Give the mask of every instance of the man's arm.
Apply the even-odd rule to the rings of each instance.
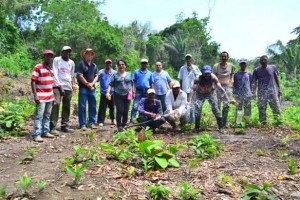
[[[34,100],[38,105],[39,101],[36,91],[36,84],[35,80],[31,80],[31,86],[32,92],[34,96]]]
[[[275,80],[278,90],[278,96],[281,96],[281,92],[280,83],[279,74],[275,66],[274,67],[274,76]]]
[[[256,70],[253,71],[252,80],[252,94],[255,98],[256,95],[257,83],[257,77],[256,72],[257,74]]]

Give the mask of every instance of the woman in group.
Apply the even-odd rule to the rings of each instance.
[[[113,75],[107,91],[106,96],[109,100],[111,98],[110,94],[110,90],[114,87],[114,99],[116,107],[116,118],[118,130],[121,130],[126,127],[126,126],[128,119],[128,114],[129,110],[130,102],[133,97],[132,88],[133,80],[132,82],[132,77],[130,72],[126,72],[126,68],[127,64],[124,60],[121,59],[117,61],[118,68],[118,72]]]

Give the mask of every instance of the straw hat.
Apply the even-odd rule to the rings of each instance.
[[[82,50],[80,54],[83,59],[85,55],[87,52],[92,52],[94,57],[96,56],[96,54],[94,50],[90,48],[85,48],[87,49]]]

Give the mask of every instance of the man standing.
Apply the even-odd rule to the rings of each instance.
[[[184,91],[180,89],[180,85],[178,81],[174,82],[172,86],[172,90],[169,91],[166,96],[166,101],[167,111],[165,111],[169,114],[166,118],[166,121],[168,121],[172,127],[173,131],[176,131],[177,127],[175,121],[176,117],[180,119],[180,125],[184,125],[185,123],[186,115],[185,117],[186,112],[187,100],[187,95]]]
[[[186,62],[186,65],[182,66],[179,71],[178,78],[180,81],[181,88],[187,95],[188,102],[190,102],[191,99],[190,99],[193,86],[194,82],[195,79],[201,75],[201,73],[198,67],[198,66],[192,64],[192,55],[190,54],[186,54],[185,58]]]
[[[213,72],[217,77],[222,86],[225,90],[227,94],[228,98],[229,97],[233,96],[231,95],[232,81],[234,73],[234,67],[231,63],[227,62],[229,58],[229,56],[228,52],[224,51],[221,54],[221,62],[214,65],[213,68]],[[224,127],[228,126],[227,125],[227,121],[229,109],[229,102],[225,97],[222,91],[217,90],[218,106],[220,110],[221,108],[221,104],[223,104],[222,112],[223,122]]]
[[[161,117],[162,113],[160,101],[156,99],[155,98],[155,90],[153,89],[148,89],[147,92],[147,96],[146,98],[142,98],[139,103],[138,110],[139,114],[139,118],[137,120],[139,123],[148,122],[142,125],[144,126],[149,126],[153,131],[154,132],[156,128],[158,128],[166,121],[162,118]]]
[[[116,71],[112,69],[112,60],[110,59],[106,59],[105,61],[105,65],[106,65],[105,69],[100,70],[98,74],[98,78],[100,83],[100,94],[101,92],[99,108],[98,113],[98,118],[97,122],[98,122],[100,127],[102,127],[104,124],[106,111],[107,105],[109,108],[109,113],[111,121],[111,125],[115,125],[114,118],[115,120],[114,107],[114,97],[113,95],[114,89],[113,87],[110,91],[110,97],[111,98],[107,99],[106,95],[108,87],[109,86],[112,75],[116,73]]]
[[[168,73],[168,72],[163,70],[163,67],[161,62],[156,62],[156,70],[152,75],[153,84],[154,86],[156,99],[158,99],[161,103],[163,112],[167,111],[166,110],[166,106],[165,99],[168,88],[170,88],[171,79]]]
[[[205,101],[207,99],[211,107],[211,109],[217,120],[218,127],[220,133],[223,133],[223,119],[217,104],[217,98],[216,93],[215,91],[216,87],[221,91],[222,91],[225,98],[228,102],[228,97],[225,90],[222,87],[218,79],[212,72],[212,70],[210,66],[206,65],[201,69],[202,74],[195,81],[194,90],[196,91],[195,108],[195,131],[199,131],[203,130],[200,127],[200,122],[202,114],[202,108]]]
[[[147,91],[149,88],[153,88],[153,86],[152,73],[147,69],[148,65],[148,60],[146,59],[141,59],[141,68],[134,71],[133,80],[133,91],[134,99],[133,106],[131,112],[131,117],[130,122],[133,123],[133,120],[136,116],[139,103],[140,99],[147,96]]]
[[[279,123],[280,121],[280,106],[279,99],[281,95],[280,86],[280,84],[278,72],[275,65],[268,65],[268,57],[265,55],[260,57],[260,65],[262,66],[257,67],[253,72],[253,83],[252,92],[255,98],[256,94],[256,90],[258,86],[258,90],[257,92],[258,96],[258,99],[259,119],[262,125],[266,125],[266,113],[267,103],[269,103],[275,118]]]
[[[92,129],[96,129],[95,123],[96,121],[96,99],[95,84],[98,80],[98,70],[96,64],[92,62],[93,58],[95,57],[95,53],[93,49],[89,48],[85,50],[81,51],[81,56],[84,60],[79,64],[77,72],[77,75],[79,86],[78,112],[80,129],[81,128],[84,132],[86,129],[86,101],[88,101],[88,108],[89,118],[88,118],[90,126]]]
[[[239,61],[240,71],[234,74],[233,91],[233,96],[235,97],[236,103],[236,123],[238,126],[241,122],[242,118],[242,110],[244,106],[244,116],[246,120],[247,123],[249,123],[251,118],[251,103],[252,93],[251,89],[252,83],[252,75],[250,72],[246,71],[247,63],[247,59],[240,59]]]
[[[39,142],[43,142],[42,136],[43,137],[51,138],[55,137],[50,133],[50,117],[53,101],[55,100],[53,92],[53,71],[51,66],[53,59],[54,55],[53,51],[49,50],[45,50],[43,53],[43,63],[36,65],[33,69],[31,80],[31,87],[34,97],[36,104],[36,109],[34,119],[34,131],[32,135],[34,141]]]
[[[56,102],[53,106],[51,115],[50,120],[50,128],[52,134],[58,134],[57,130],[55,129],[58,121],[60,104],[62,100],[62,110],[61,117],[62,115],[61,126],[61,130],[64,132],[74,132],[74,130],[69,127],[69,121],[71,105],[71,101],[73,93],[73,87],[75,82],[74,77],[75,65],[74,61],[70,59],[70,55],[72,50],[70,46],[64,46],[61,51],[61,56],[55,57],[53,61],[53,65],[54,81],[53,90],[55,97]]]

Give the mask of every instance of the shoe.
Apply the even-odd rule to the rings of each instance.
[[[50,132],[52,135],[57,136],[61,135],[61,133],[55,129],[52,129]]]
[[[42,137],[47,138],[55,138],[55,136],[49,133],[45,133],[47,134],[42,134]]]
[[[83,131],[86,131],[87,129],[85,125],[83,125],[83,127],[82,125],[80,129]]]
[[[42,137],[39,135],[35,137],[34,136],[33,141],[38,142],[43,142],[44,141]]]
[[[116,125],[116,124],[115,120],[111,120],[111,125]]]
[[[195,133],[196,132],[200,132],[205,130],[202,128],[194,128]]]
[[[98,128],[94,125],[96,124],[91,124],[90,127],[92,129],[96,129]]]
[[[74,131],[75,130],[67,127],[62,127],[61,130],[66,133],[73,133]]]
[[[221,127],[218,131],[219,133],[224,134],[224,129],[222,128]]]
[[[103,127],[103,123],[99,123],[99,127]]]

